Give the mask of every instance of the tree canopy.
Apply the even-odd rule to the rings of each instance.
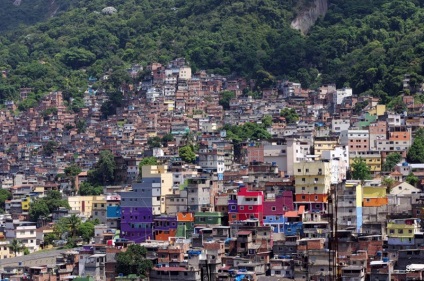
[[[5,208],[5,201],[8,200],[12,199],[12,195],[11,192],[5,189],[0,189],[0,213],[3,213]]]
[[[352,171],[352,177],[354,180],[358,180],[362,181],[367,180],[371,178],[371,172],[369,167],[366,163],[366,162],[363,158],[359,157],[360,158],[355,158],[353,164],[351,165]]]
[[[424,24],[421,19],[424,9],[423,1],[399,0],[333,0],[325,17],[320,18],[305,37],[289,26],[294,17],[310,7],[312,1],[284,1],[270,0],[259,2],[255,0],[223,2],[207,1],[114,1],[117,13],[107,14],[100,12],[111,3],[106,0],[79,0],[75,1],[57,0],[45,6],[41,0],[23,1],[19,7],[12,5],[10,0],[0,3],[0,32],[20,23],[37,24],[0,35],[0,66],[8,71],[8,79],[0,79],[0,103],[8,99],[19,100],[19,87],[32,87],[35,91],[25,100],[19,102],[19,109],[24,110],[30,107],[48,91],[58,89],[72,93],[76,105],[69,105],[77,111],[82,101],[76,97],[84,92],[89,75],[100,79],[106,73],[109,78],[100,82],[111,99],[102,106],[103,118],[114,114],[122,99],[121,84],[133,82],[126,69],[133,63],[140,63],[144,65],[153,61],[164,63],[175,57],[186,57],[194,71],[202,69],[221,75],[235,74],[255,79],[255,92],[270,87],[279,79],[297,80],[305,87],[314,87],[322,83],[335,83],[339,88],[349,82],[356,93],[369,93],[386,101],[399,94],[404,73],[409,73],[412,94],[423,77],[424,45],[422,41]],[[61,11],[51,18],[50,11]]]
[[[196,154],[192,145],[187,145],[180,148],[179,149],[179,157],[184,161],[188,163],[194,163],[196,159]]]
[[[407,161],[410,163],[424,163],[424,130],[420,128],[415,133],[415,135],[413,139],[413,143],[409,149],[407,155]]]
[[[383,165],[383,171],[385,171],[390,172],[396,165],[397,164],[402,160],[402,156],[398,153],[394,152],[396,153],[392,153],[387,156]]]
[[[96,186],[100,185],[113,184],[115,179],[115,174],[116,164],[114,156],[111,151],[107,150],[100,151],[100,156],[98,161],[96,164],[94,169],[89,171],[88,176],[88,180],[90,184]]]
[[[30,221],[37,222],[38,218],[42,217],[46,217],[54,211],[62,207],[70,209],[67,199],[62,199],[62,194],[58,191],[53,190],[48,192],[47,192],[46,196],[35,200],[35,201],[30,204],[29,217]]]
[[[143,247],[137,244],[133,244],[127,247],[129,248],[125,252],[121,252],[116,254],[117,268],[117,272],[124,275],[135,274],[139,276],[145,277],[147,275],[149,268],[150,270],[153,266],[152,262],[146,258],[147,250]]]
[[[280,115],[286,119],[286,123],[288,124],[291,124],[296,122],[299,120],[299,116],[294,109],[290,108],[283,108],[285,109],[281,110]]]

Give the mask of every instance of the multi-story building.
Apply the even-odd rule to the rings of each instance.
[[[362,202],[363,198],[362,191],[362,187],[359,181],[351,181],[346,182],[343,189],[337,192],[338,221],[339,226],[341,229],[346,228],[355,227],[357,233],[361,232],[362,226]]]
[[[176,216],[171,216],[161,215],[163,216],[158,216],[153,219],[154,225],[153,223],[154,229],[154,236],[155,240],[165,241],[169,241],[169,238],[174,237],[176,237],[177,227],[178,225]]]
[[[335,149],[339,144],[339,139],[336,137],[316,137],[314,141],[313,148],[314,146],[314,151],[315,159],[319,160],[324,151],[330,151]]]
[[[80,216],[84,216],[84,217],[88,218],[92,216],[93,206],[93,201],[98,199],[99,200],[103,200],[103,196],[69,196],[68,198],[68,202],[71,209],[71,210],[79,212]]]
[[[8,239],[16,239],[24,245],[31,253],[37,251],[39,247],[36,242],[36,223],[31,222],[7,219],[5,225],[4,232],[5,230],[5,237]],[[16,253],[19,254],[21,253]]]
[[[387,122],[383,121],[376,121],[378,122],[371,123],[369,126],[369,142],[370,150],[376,150],[377,148],[376,142],[384,140],[387,140]]]
[[[103,195],[103,199],[101,196],[97,196],[93,201],[92,213],[92,217],[95,221],[97,219],[100,223],[101,224],[106,224],[107,220],[107,204],[106,199]]]
[[[120,229],[121,209],[120,205],[121,203],[121,196],[117,194],[107,194],[106,197],[106,225],[110,228]]]
[[[212,181],[209,177],[202,177],[190,178],[188,180],[188,184],[186,189],[187,191],[187,204],[189,212],[199,212],[203,210],[212,211],[211,197],[211,193],[213,185]]]
[[[367,130],[345,130],[340,133],[340,143],[345,146],[349,146],[349,152],[351,153],[357,151],[368,151],[370,150],[369,139],[369,131]]]
[[[142,179],[148,179],[153,178],[158,180],[152,182],[152,187],[154,188],[159,187],[159,192],[153,192],[152,195],[155,198],[152,198],[152,210],[154,215],[158,215],[162,214],[166,212],[165,199],[165,195],[172,194],[173,186],[173,178],[172,173],[168,172],[166,165],[153,165],[149,166],[142,166]]]
[[[218,177],[221,181],[223,178],[223,174],[225,170],[225,154],[223,149],[219,148],[206,146],[202,146],[199,150],[198,155],[199,153],[199,164],[205,172],[214,172],[218,174]]]
[[[311,212],[326,212],[327,208],[328,196],[331,185],[331,163],[323,161],[316,161],[314,162],[307,162],[295,163],[294,167],[295,185],[295,207],[299,208],[299,206],[305,206],[305,210]]]
[[[350,165],[351,167],[356,158],[361,158],[365,161],[371,172],[376,173],[380,173],[382,168],[382,166],[381,155],[379,151],[354,151],[350,153],[349,158]]]
[[[255,219],[259,221],[261,226],[263,222],[264,208],[264,196],[263,191],[251,191],[246,187],[242,187],[237,193],[237,199],[238,219],[241,220]]]
[[[421,221],[416,218],[410,218],[406,219],[395,219],[389,220],[387,224],[388,246],[390,250],[397,250],[414,247],[415,243],[415,236],[420,230],[420,226]]]
[[[350,123],[350,119],[332,119],[332,124],[331,131],[334,133],[339,133],[342,131],[348,130],[349,129],[351,124]]]

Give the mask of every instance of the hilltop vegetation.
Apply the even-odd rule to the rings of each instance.
[[[133,63],[166,62],[175,57],[186,57],[194,70],[201,69],[224,75],[235,74],[254,78],[268,74],[272,77],[298,80],[306,87],[314,87],[323,83],[336,82],[339,87],[350,84],[356,93],[370,93],[387,101],[401,90],[401,79],[405,73],[411,73],[412,86],[422,80],[424,13],[424,0],[332,0],[327,15],[320,19],[305,37],[288,26],[296,14],[294,1],[264,0],[226,1],[202,0],[121,0],[117,1],[97,0],[67,1],[70,9],[51,19],[0,37],[0,68],[8,71],[8,79],[0,79],[0,100],[18,98],[18,88],[31,86],[37,90],[21,108],[27,108],[47,91],[58,89],[65,91],[68,96],[81,97],[90,75],[98,78],[107,71],[118,73]],[[116,14],[103,14],[102,9],[112,4],[117,10]]]
[[[51,16],[56,14],[69,8],[72,0],[8,0],[2,0],[0,3],[0,32],[3,32],[7,30],[15,30],[21,27],[21,26],[34,24],[47,19]]]

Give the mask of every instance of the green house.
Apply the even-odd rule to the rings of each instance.
[[[219,212],[196,212],[194,216],[195,216],[195,225],[222,225],[223,221],[223,217],[224,217],[223,213]]]

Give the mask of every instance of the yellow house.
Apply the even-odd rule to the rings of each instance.
[[[316,161],[312,162],[308,162],[294,163],[295,190],[297,202],[327,202],[328,198],[328,193],[330,189],[331,183],[331,165],[329,162]]]
[[[69,196],[68,198],[68,202],[72,211],[76,211],[80,213],[80,215],[84,216],[88,218],[92,216],[93,206],[93,201],[100,200],[101,200],[105,197],[101,195],[99,196]]]
[[[323,151],[330,151],[335,149],[335,147],[339,145],[339,140],[338,138],[328,137],[316,137],[314,141],[314,153],[316,157],[315,159],[317,160],[321,159],[321,158]]]
[[[382,185],[381,184],[380,182],[376,181],[366,181],[364,182],[363,191],[363,207],[378,207],[383,206],[388,204],[387,191],[387,187]]]
[[[406,219],[394,219],[389,221],[387,225],[387,232],[389,240],[393,240],[393,238],[409,238],[413,240],[415,234],[419,232],[420,230],[420,224],[419,219],[415,218],[410,218]]]
[[[160,202],[156,202],[156,199],[153,200],[153,205],[155,206],[160,204],[160,213],[166,213],[165,196],[173,193],[173,174],[167,171],[168,167],[165,165],[152,165],[150,166],[142,166],[142,178],[160,178]]]
[[[354,151],[356,152],[351,152],[349,155],[349,159],[350,167],[351,167],[355,160],[355,158],[362,158],[370,168],[371,173],[372,172],[381,172],[382,166],[382,164],[381,155],[379,151]]]
[[[24,212],[28,212],[30,207],[31,200],[30,196],[26,196],[24,199],[23,197],[21,203],[22,211]]]
[[[380,104],[377,105],[368,110],[368,112],[370,115],[379,116],[383,116],[385,114],[386,110],[386,105]]]

